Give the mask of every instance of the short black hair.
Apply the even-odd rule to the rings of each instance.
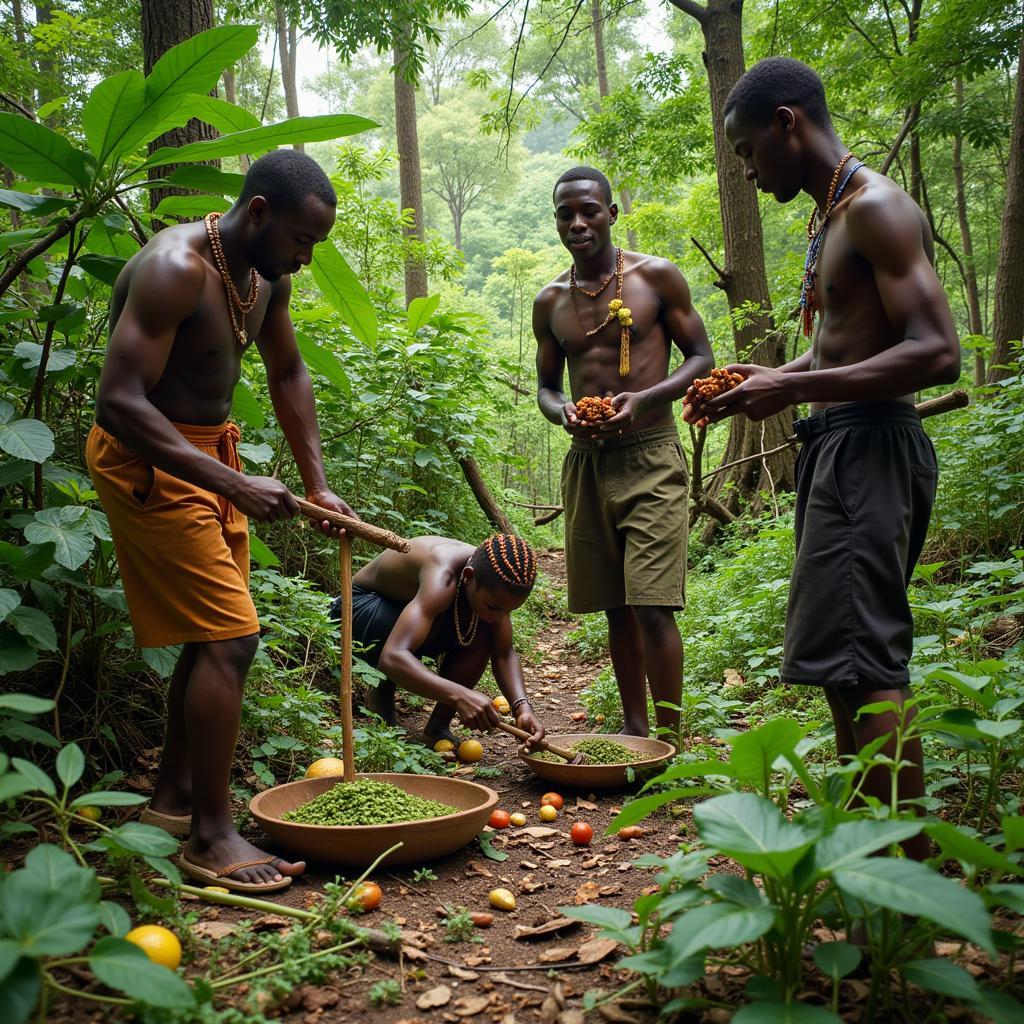
[[[490,537],[473,552],[468,563],[473,569],[479,584],[489,589],[503,588],[519,596],[529,595],[534,585],[537,574],[537,559],[535,553],[528,543],[518,536],[509,534],[497,534]]]
[[[252,163],[245,177],[239,202],[245,203],[257,195],[265,197],[272,209],[294,209],[309,195],[314,195],[328,206],[337,207],[337,196],[329,179],[317,162],[305,154],[291,148],[281,148],[266,154]]]
[[[822,81],[814,70],[799,60],[786,57],[769,57],[756,63],[737,81],[727,97],[724,110],[725,117],[734,111],[745,121],[755,124],[766,124],[779,106],[798,107],[813,123],[829,128],[831,122]]]
[[[583,180],[596,182],[602,188],[606,205],[612,205],[612,192],[609,180],[601,171],[589,166],[580,165],[574,167],[563,173],[555,184],[552,195],[554,202],[554,194],[560,185],[567,182]]]

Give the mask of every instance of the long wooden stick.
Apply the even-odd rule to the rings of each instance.
[[[341,620],[341,702],[343,737],[343,776],[345,782],[355,782],[354,744],[352,698],[352,585],[351,536],[347,531],[339,537],[340,578],[342,599]]]
[[[535,745],[539,750],[551,752],[571,763],[583,763],[583,754],[577,754],[570,750],[553,744],[543,739]],[[530,739],[530,733],[504,722],[499,722],[496,728],[523,741]]]
[[[294,495],[301,513],[312,520],[319,522],[327,521],[330,525],[342,528],[351,536],[357,536],[381,547],[385,547],[402,552],[408,552],[410,548],[409,542],[395,533],[351,517],[325,509]]]

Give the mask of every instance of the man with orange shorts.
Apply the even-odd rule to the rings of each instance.
[[[238,835],[231,816],[229,785],[246,675],[258,646],[259,622],[248,588],[249,558],[247,516],[263,522],[287,519],[299,511],[287,487],[276,478],[244,475],[237,453],[238,428],[227,420],[244,350],[254,341],[265,365],[270,396],[282,430],[295,457],[308,499],[320,506],[351,515],[351,509],[327,487],[310,378],[299,353],[288,311],[292,274],[311,262],[314,245],[328,237],[335,221],[336,195],[320,167],[306,155],[284,148],[253,162],[238,200],[225,215],[161,230],[123,269],[113,291],[110,339],[98,391],[95,423],[85,451],[94,485],[109,519],[137,643],[144,648],[183,644],[171,681],[164,751],[153,797],[142,819],[189,837],[179,863],[190,877],[243,891],[270,891],[286,887],[306,866],[267,856]]]

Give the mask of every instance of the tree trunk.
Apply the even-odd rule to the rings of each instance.
[[[973,246],[967,210],[962,159],[962,134],[959,128],[963,99],[963,80],[958,77],[955,82],[955,91],[958,114],[956,119],[957,127],[953,136],[952,159],[955,187],[956,204],[963,256],[964,276],[968,312],[969,330],[972,335],[983,335],[980,298],[973,255]],[[977,386],[983,384],[985,372],[984,355],[980,350],[975,350],[974,381]]]
[[[451,212],[453,220],[454,236],[454,240],[455,246],[458,250],[462,251],[462,228],[463,210],[455,204],[451,208]]]
[[[213,26],[212,0],[176,0],[175,4],[162,0],[141,0],[142,35],[145,74],[149,74],[162,55],[174,46]],[[149,154],[164,146],[181,146],[189,143],[216,138],[218,133],[210,126],[193,118],[184,126],[172,129],[151,142],[148,147]],[[154,211],[165,196],[191,194],[186,190],[171,188],[152,188],[150,192],[150,209]],[[167,165],[150,169],[149,180],[165,177],[178,165]],[[154,226],[157,230],[165,225],[155,220]]]
[[[708,0],[706,7],[689,0],[671,0],[673,5],[699,20],[705,40],[704,62],[707,69],[713,122],[716,165],[724,243],[724,264],[715,285],[725,292],[731,310],[751,301],[763,310],[745,326],[733,326],[737,360],[776,367],[785,361],[785,338],[774,326],[764,260],[763,235],[755,188],[745,179],[742,163],[732,151],[724,134],[724,107],[729,91],[745,70],[742,42],[743,0]],[[795,486],[793,450],[789,448],[763,461],[754,460],[717,475],[709,491],[735,514],[743,501],[763,489],[790,490]],[[758,424],[741,415],[730,418],[730,436],[721,462],[729,462],[782,445],[793,432],[793,411],[788,409]]]
[[[236,79],[235,72],[233,67],[229,67],[224,71],[223,76],[225,95],[226,100],[232,104],[236,104]],[[246,174],[251,163],[250,158],[248,154],[239,154],[239,161],[241,173]]]
[[[460,455],[453,446],[449,448],[458,462],[467,482],[479,505],[490,523],[500,532],[511,534],[515,532],[511,522],[501,508],[487,486],[476,462],[471,456]]]
[[[35,60],[37,70],[40,77],[40,87],[37,91],[35,99],[36,110],[45,103],[62,94],[56,90],[49,96],[42,94],[47,82],[54,85],[53,78],[58,73],[50,53],[43,51],[38,51],[38,55]],[[35,21],[36,25],[46,24],[52,22],[53,3],[49,0],[41,0],[35,4]],[[53,128],[56,121],[56,116],[52,114],[47,123]]]
[[[276,27],[280,59],[282,83],[285,99],[287,116],[291,118],[299,116],[299,110],[296,77],[297,30],[294,21],[289,22],[288,16],[282,3],[278,2],[275,6]],[[293,148],[304,153],[304,144],[296,143]]]
[[[1024,335],[1024,69],[1024,34],[1022,34],[1018,64],[1015,105],[1012,124],[1003,213],[995,283],[995,292],[992,335],[994,343],[988,380],[994,382],[1009,375],[1010,371],[1002,367],[1010,361],[1010,341],[1020,341]]]
[[[403,210],[412,210],[414,224],[402,230],[406,237],[422,241],[424,237],[422,187],[417,127],[415,85],[406,78],[403,49],[396,47],[394,54],[395,69],[394,74],[396,132],[399,163],[400,205]],[[405,296],[407,305],[416,297],[425,297],[428,292],[426,269],[422,262],[410,257],[405,262]]]
[[[599,96],[602,101],[609,93],[606,56],[603,40],[603,26],[601,6],[601,0],[591,0],[591,12],[595,49],[595,54]],[[630,192],[626,187],[619,187],[619,202],[622,213],[628,217],[632,212],[632,204]],[[632,228],[627,228],[627,244],[630,250],[635,250],[637,246],[636,231]]]

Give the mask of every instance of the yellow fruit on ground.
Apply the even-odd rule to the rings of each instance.
[[[508,911],[514,910],[516,906],[516,900],[512,892],[505,888],[496,888],[489,893],[489,904],[499,910]]]
[[[100,820],[101,816],[101,811],[98,807],[92,806],[84,806],[77,809],[76,813],[80,816],[92,822],[96,822]]]
[[[457,755],[460,761],[469,763],[476,762],[482,759],[483,755],[483,749],[481,743],[473,738],[462,742],[459,746],[457,751]]]
[[[541,821],[550,822],[556,820],[558,813],[557,809],[549,804],[542,806],[539,810],[539,816]]]
[[[509,714],[510,710],[510,705],[507,699],[503,696],[499,695],[493,699],[492,704],[500,714],[505,715]]]
[[[433,750],[438,753],[450,752],[454,750],[454,743],[448,739],[440,739],[433,745]]]
[[[181,962],[182,951],[180,943],[175,934],[162,926],[154,925],[142,925],[125,934],[125,939],[141,948],[150,960],[175,971]]]
[[[308,768],[305,774],[305,778],[318,778],[327,776],[344,775],[344,764],[341,759],[333,757],[326,757],[314,761]]]
[[[525,825],[527,821],[526,815],[520,812],[517,812],[510,815],[510,824],[514,826],[520,827]]]

